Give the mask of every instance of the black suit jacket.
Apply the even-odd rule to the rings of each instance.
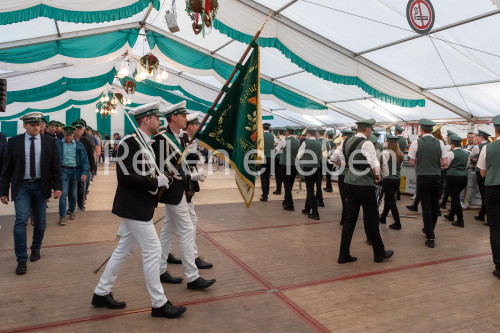
[[[81,136],[80,141],[83,145],[87,154],[87,155],[89,162],[89,167],[90,172],[94,172],[94,174],[97,170],[97,168],[95,160],[95,145],[93,140],[93,138],[91,143],[90,139],[86,136]]]
[[[3,169],[3,167],[7,151],[7,141],[6,136],[5,134],[0,132],[0,177]]]
[[[182,166],[178,171],[181,179],[174,178],[168,189],[164,192],[163,196],[159,198],[159,202],[169,204],[178,205],[182,199],[182,197],[186,192],[186,198],[188,203],[191,201],[192,195],[188,195],[186,191],[191,190],[195,192],[199,191],[199,183],[191,180],[189,174],[185,175]],[[156,157],[157,165],[161,167],[164,163],[160,160],[162,156],[165,158],[170,159],[170,164],[175,165],[180,155],[176,153],[173,147],[170,147],[163,135],[161,133],[155,136],[153,146],[152,144]],[[189,139],[186,132],[179,142],[184,149],[188,145]],[[199,156],[195,154],[187,154],[186,160],[195,161]],[[170,148],[168,152],[160,152],[160,146],[164,149]],[[167,132],[172,135],[174,135],[169,126],[166,131]],[[168,174],[172,170],[167,170],[165,165],[165,174]],[[171,154],[175,154],[173,158]]]
[[[116,171],[118,182],[113,204],[112,213],[120,217],[130,219],[142,221],[150,221],[153,217],[155,208],[157,205],[157,194],[152,195],[149,191],[156,192],[158,183],[157,179],[147,175],[141,175],[135,172],[133,161],[135,155],[140,149],[139,144],[134,137],[130,136],[123,141],[119,146],[117,150],[117,156]],[[139,162],[135,162],[135,165],[139,170],[146,171],[150,169],[147,165],[143,165]],[[137,160],[142,162],[142,154],[137,154]]]
[[[8,196],[9,186],[11,187],[11,201],[15,200],[18,194],[24,178],[25,170],[25,133],[11,138],[8,143],[7,153],[0,181],[0,196]],[[54,139],[46,135],[41,135],[41,153],[40,168],[43,193],[46,198],[49,198],[51,194],[51,189],[58,190],[62,190],[62,180],[59,153]]]

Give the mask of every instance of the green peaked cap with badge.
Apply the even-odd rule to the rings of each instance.
[[[485,138],[489,138],[491,135],[488,133],[482,130],[478,130],[478,135],[479,135]]]
[[[40,112],[31,112],[19,118],[25,123],[27,124],[30,123],[35,124],[40,123],[42,122],[43,114]]]
[[[387,140],[387,141],[394,142],[395,142],[399,141],[399,137],[392,135],[388,135],[386,136]]]
[[[424,119],[420,119],[419,123],[423,130],[427,132],[432,132],[433,129],[436,124],[435,122],[429,119],[423,118]]]
[[[290,132],[288,133],[294,134],[295,132],[295,128],[290,126],[286,126],[286,131]]]
[[[62,127],[62,128],[65,134],[73,134],[76,129],[74,126],[66,126]]]
[[[455,134],[453,135],[452,135],[449,137],[451,141],[451,142],[456,143],[460,143],[461,145],[462,140],[463,139],[459,136]]]
[[[492,120],[493,125],[494,125],[497,130],[500,130],[500,114],[499,116],[495,116]]]
[[[165,111],[161,111],[161,114],[165,116],[167,118],[174,115],[180,114],[187,113],[186,106],[186,101],[183,101],[179,103],[171,106],[165,109]]]
[[[452,136],[457,136],[459,135],[454,132],[450,130],[447,130],[447,136],[451,137]]]
[[[398,125],[396,125],[395,128],[395,130],[401,133],[404,132],[404,129]]]
[[[353,135],[353,131],[346,129],[342,130],[341,131],[342,136],[351,136]]]
[[[145,116],[154,115],[160,116],[160,102],[158,101],[153,101],[155,102],[148,103],[137,107],[128,112],[129,115],[134,117],[135,119],[139,119],[145,117]]]
[[[374,126],[376,122],[376,120],[372,118],[368,119],[364,119],[357,122],[356,121],[356,125],[359,127],[357,128],[369,128]]]

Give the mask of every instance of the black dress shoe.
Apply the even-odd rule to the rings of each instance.
[[[325,205],[323,201],[318,201],[317,206],[320,207],[325,207]]]
[[[453,218],[449,215],[445,215],[441,217],[443,218],[443,219],[448,221],[450,222],[454,222],[454,218]]]
[[[485,221],[484,217],[478,216],[474,216],[474,219],[478,221],[484,222]]]
[[[367,239],[366,241],[367,245],[372,246],[372,244],[371,240]]]
[[[374,261],[378,263],[382,262],[384,260],[388,259],[392,257],[394,253],[394,251],[390,250],[386,250],[383,256],[379,256],[374,258]]]
[[[25,274],[27,270],[27,266],[25,261],[19,261],[16,269],[15,273],[19,275]]]
[[[175,306],[169,301],[162,306],[163,307],[157,308],[152,308],[151,316],[154,317],[177,318],[187,310],[184,306]]]
[[[428,239],[424,242],[426,243],[424,244],[430,248],[434,248],[435,246],[434,240],[432,239]]]
[[[495,269],[493,272],[493,275],[500,279],[500,271],[499,269]]]
[[[316,220],[320,220],[319,214],[308,214],[308,218]]]
[[[302,214],[309,215],[310,214],[309,210],[303,209],[302,212]]]
[[[384,218],[385,219],[380,218],[379,221],[380,224],[386,224],[386,219]]]
[[[344,225],[344,221],[341,220],[340,223],[340,225]]]
[[[277,191],[277,190],[272,193],[276,195],[281,195],[281,191]]]
[[[416,212],[418,212],[418,206],[410,205],[409,205],[405,207],[408,208],[406,209]]]
[[[198,257],[196,258],[195,259],[195,263],[198,269],[209,269],[213,267],[213,264],[205,261],[199,257]]]
[[[390,225],[389,228],[396,230],[401,230],[401,224],[397,223],[394,223]]]
[[[338,264],[342,264],[346,263],[353,262],[357,261],[357,257],[354,257],[349,255],[348,257],[339,257],[337,262]]]
[[[261,196],[260,201],[265,202],[269,201],[268,200],[268,198],[266,197],[262,197]]]
[[[174,264],[182,264],[182,260],[177,258],[170,253],[169,254],[167,259],[167,263]]]
[[[450,224],[452,225],[453,226],[464,228],[464,221],[456,221]]]
[[[489,223],[487,222],[485,222],[481,224],[484,224],[482,225],[489,226]]]
[[[109,309],[121,309],[126,307],[126,303],[122,301],[118,301],[114,299],[112,293],[110,293],[104,296],[99,296],[94,293],[93,298],[91,303],[96,307],[105,307]]]
[[[323,189],[325,192],[329,192],[330,193],[334,191],[330,188],[325,188],[327,187],[323,188]]]
[[[199,277],[195,280],[187,283],[187,289],[196,290],[202,290],[207,288],[214,284],[217,281],[214,279],[210,280],[206,280],[201,277]]]
[[[179,277],[173,277],[167,271],[160,275],[160,280],[162,283],[179,284],[183,281],[183,278]]]
[[[31,251],[30,262],[34,262],[37,261],[41,258],[40,254],[40,250],[33,250]]]
[[[283,206],[283,209],[287,211],[294,211],[294,207],[291,207]]]
[[[284,199],[282,202],[282,206],[286,206],[286,203]]]

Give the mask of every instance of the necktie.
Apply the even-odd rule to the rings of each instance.
[[[34,137],[30,137],[29,140],[31,141],[30,150],[30,176],[32,179],[36,178],[36,173],[35,154],[35,145],[34,140],[36,140],[36,138]]]

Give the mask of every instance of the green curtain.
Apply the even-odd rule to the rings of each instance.
[[[112,137],[111,128],[111,115],[109,115],[106,117],[101,117],[101,115],[100,114],[96,114],[97,120],[97,129],[101,134],[103,137],[105,133],[111,137]]]
[[[50,115],[46,115],[42,117],[48,122],[46,123],[50,122]]]
[[[66,111],[66,123],[64,123],[68,126],[72,124],[75,121],[80,118],[80,108],[72,108]]]
[[[7,91],[7,105],[16,102],[34,102],[53,98],[62,94],[68,91],[86,91],[100,88],[108,84],[112,84],[117,69],[112,68],[109,72],[98,76],[86,78],[68,78],[64,77],[52,83],[35,88],[16,91]]]
[[[0,25],[4,25],[19,22],[26,21],[40,17],[44,17],[61,21],[77,23],[93,23],[108,22],[122,19],[130,17],[142,11],[152,3],[154,8],[159,11],[160,7],[160,0],[138,0],[138,1],[128,6],[114,9],[99,11],[75,11],[62,9],[42,4],[16,11],[0,13]]]
[[[17,135],[18,121],[1,121],[1,132],[3,133],[8,137],[16,136]]]
[[[188,67],[203,70],[208,70],[212,69],[217,72],[220,76],[227,79],[231,74],[234,67],[226,63],[216,59],[192,48],[170,39],[153,31],[147,31],[147,41],[152,50],[156,45],[159,50],[169,58],[176,62]],[[262,94],[272,94],[283,101],[298,108],[314,110],[327,110],[326,106],[315,102],[265,80],[260,79],[261,91]]]
[[[398,98],[384,93],[370,86],[356,76],[345,76],[329,72],[319,68],[311,64],[298,56],[289,49],[276,38],[258,38],[257,43],[262,47],[269,47],[278,49],[284,56],[291,60],[291,62],[297,65],[308,72],[316,76],[331,82],[339,84],[352,85],[357,86],[367,93],[385,102],[404,107],[425,107],[425,99],[414,100]],[[231,38],[240,42],[247,44],[251,42],[254,36],[247,35],[228,26],[217,20],[214,20],[214,28]]]
[[[122,48],[127,42],[132,48],[135,44],[139,33],[139,29],[127,29],[112,32],[89,36],[71,38],[31,45],[0,50],[0,62],[20,64],[39,62],[53,57],[59,54],[65,56],[75,58],[93,58],[103,56],[114,52]]]
[[[269,116],[262,116],[262,120],[273,120],[274,118],[275,117],[271,115]]]
[[[125,116],[124,119],[124,131],[123,136],[133,133],[135,131],[134,128],[128,118],[128,117]],[[134,117],[131,117],[132,120],[135,126],[137,127],[137,123]]]

